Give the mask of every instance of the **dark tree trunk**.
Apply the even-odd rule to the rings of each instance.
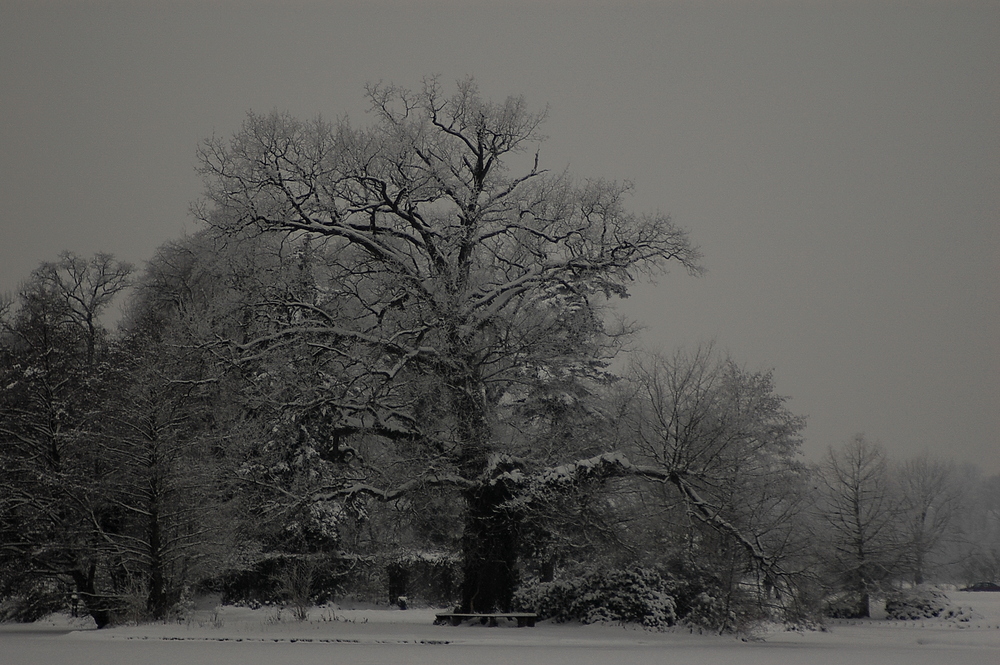
[[[855,618],[866,618],[870,617],[870,595],[871,581],[867,566],[864,562],[863,553],[860,557],[862,561],[858,568],[857,595],[857,604],[855,614]]]
[[[386,570],[388,581],[388,595],[389,604],[391,605],[400,603],[399,598],[408,596],[407,590],[409,585],[409,571],[403,563],[393,563],[388,566]]]
[[[556,562],[555,557],[550,557],[541,563],[540,581],[544,583],[551,582],[554,580],[555,576]]]
[[[149,529],[149,551],[150,559],[149,586],[147,600],[147,610],[150,616],[155,619],[161,619],[166,615],[167,603],[162,556],[161,531],[157,507],[155,501],[151,511]]]
[[[511,610],[513,593],[518,581],[516,564],[519,546],[520,517],[500,508],[509,498],[509,492],[502,483],[492,484],[486,482],[467,494],[468,507],[463,538],[463,574],[461,611],[482,613]]]
[[[92,564],[86,574],[80,570],[72,570],[71,575],[75,584],[79,598],[83,601],[88,613],[94,620],[98,629],[103,628],[112,623],[112,612],[96,592],[95,580],[96,576],[96,566]]]
[[[453,391],[453,405],[458,418],[458,434],[463,444],[457,464],[464,478],[476,481],[476,485],[465,493],[466,511],[462,544],[463,564],[463,579],[461,587],[461,611],[483,613],[510,610],[517,581],[516,563],[519,546],[520,517],[502,508],[511,497],[510,489],[502,482],[491,482],[488,472],[492,450],[490,443],[492,438],[487,415],[488,409],[482,384],[475,376],[456,374],[449,381]]]
[[[856,610],[856,618],[870,618],[870,595],[866,589],[860,592],[860,596]]]

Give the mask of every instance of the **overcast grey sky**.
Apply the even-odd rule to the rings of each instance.
[[[863,431],[900,459],[927,451],[1000,474],[1000,2],[634,1],[226,2],[0,0],[0,291],[13,291],[34,266],[66,249],[85,254],[106,250],[141,265],[162,242],[199,228],[186,211],[200,191],[193,154],[200,139],[235,132],[247,111],[287,110],[302,117],[347,115],[364,124],[364,83],[381,80],[417,87],[424,76],[438,74],[446,83],[473,74],[486,95],[524,94],[531,105],[551,108],[541,166],[635,183],[635,208],[669,212],[703,248],[709,273],[698,280],[676,271],[653,286],[640,286],[622,309],[647,323],[646,343],[667,350],[711,339],[753,369],[774,368],[779,392],[791,397],[790,408],[808,417],[805,451],[809,459]]]

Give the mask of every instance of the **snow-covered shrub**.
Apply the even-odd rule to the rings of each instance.
[[[917,587],[912,589],[905,589],[887,594],[885,601],[885,615],[891,619],[932,619],[940,616],[952,605],[945,594],[929,587]]]
[[[190,586],[185,585],[179,590],[177,600],[171,607],[168,613],[168,618],[180,622],[185,620],[194,612],[196,604],[193,592]]]
[[[902,620],[925,619],[938,617],[948,609],[951,604],[946,595],[940,591],[927,587],[916,587],[918,588],[900,590],[887,595],[885,608],[888,619]]]
[[[690,602],[689,610],[684,617],[684,623],[691,626],[718,629],[731,629],[737,624],[737,617],[729,608],[725,599],[713,593],[708,589],[697,594]]]
[[[18,622],[29,623],[66,608],[70,597],[70,589],[55,580],[32,575],[26,570],[17,570],[12,566],[4,570],[0,570],[0,622]]]
[[[775,613],[774,620],[784,624],[788,630],[822,630],[826,617],[823,611],[823,593],[819,586],[803,579],[792,590],[788,598],[782,603],[780,613]]]
[[[937,618],[958,621],[969,621],[977,616],[971,609],[953,605],[945,593],[933,588],[920,586],[915,588],[902,590],[890,593],[886,599],[886,610],[887,618],[898,620],[911,620]]]
[[[732,589],[705,565],[682,559],[675,559],[668,562],[662,569],[661,574],[671,582],[671,592],[674,597],[679,622],[692,627],[703,628],[722,631],[738,629],[757,619],[756,610],[751,603],[743,603],[744,598],[738,589]]]
[[[859,600],[854,594],[844,592],[832,595],[826,598],[823,604],[822,611],[824,616],[835,619],[844,619],[857,618],[864,615],[861,609],[865,606],[862,606]]]
[[[984,617],[970,607],[955,606],[953,605],[945,610],[939,618],[952,621],[967,622],[974,620],[980,620]]]
[[[41,589],[33,589],[26,593],[0,597],[0,623],[9,622],[29,623],[39,620],[52,613],[65,609],[66,605],[66,594],[51,592]]]
[[[552,582],[538,582],[524,586],[517,591],[514,598],[515,605],[538,613],[541,618],[550,618],[560,621],[578,620],[584,623],[636,623],[652,629],[661,629],[674,625],[677,621],[675,601],[670,591],[671,583],[655,570],[640,568],[633,570],[589,571]]]

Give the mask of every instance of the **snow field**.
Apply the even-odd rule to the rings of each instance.
[[[305,622],[296,622],[288,611],[226,607],[201,611],[182,623],[123,626],[97,632],[61,616],[29,626],[0,625],[0,664],[5,665],[125,665],[306,665],[474,665],[478,664],[529,665],[667,664],[702,665],[802,664],[807,665],[993,665],[1000,664],[1000,594],[950,592],[954,604],[973,608],[975,618],[967,622],[932,620],[897,622],[877,620],[831,621],[826,631],[786,631],[775,626],[749,639],[726,636],[693,634],[684,630],[656,633],[630,627],[541,623],[535,628],[433,625],[434,609],[409,610],[314,608]]]

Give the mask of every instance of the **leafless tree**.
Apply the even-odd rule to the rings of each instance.
[[[507,449],[496,433],[502,410],[526,385],[545,377],[589,373],[607,350],[607,336],[599,310],[607,296],[621,296],[635,277],[662,273],[672,262],[698,273],[699,255],[684,232],[662,214],[636,215],[625,207],[630,186],[602,181],[575,182],[565,173],[552,174],[541,168],[537,148],[545,112],[531,112],[520,96],[496,102],[482,98],[473,80],[459,82],[455,95],[446,95],[436,80],[427,80],[419,91],[373,84],[367,91],[375,124],[359,130],[346,120],[301,122],[283,114],[251,115],[231,140],[211,139],[199,151],[207,194],[197,210],[204,221],[235,236],[270,232],[311,237],[325,252],[316,288],[276,298],[267,306],[294,314],[283,320],[274,317],[260,334],[234,346],[245,363],[283,347],[307,347],[326,364],[324,389],[309,391],[309,409],[323,409],[336,434],[365,433],[420,447],[422,463],[406,487],[448,482],[462,491],[466,507],[464,609],[488,610],[508,603],[514,578],[516,527],[498,512],[507,495],[491,478]],[[365,491],[384,499],[399,496],[400,488],[366,486]],[[351,492],[359,488],[341,487],[330,491]]]
[[[820,504],[820,515],[824,528],[820,535],[821,556],[840,588],[849,593],[854,606],[854,616],[867,617],[870,612],[870,596],[881,584],[899,573],[905,552],[900,531],[900,505],[891,482],[888,465],[881,446],[870,442],[862,435],[857,435],[840,449],[829,449],[820,474],[823,495]]]
[[[101,555],[87,523],[88,506],[97,500],[95,465],[100,463],[93,436],[100,424],[100,408],[108,388],[106,369],[97,360],[104,351],[97,343],[104,333],[98,318],[114,296],[124,288],[129,269],[109,255],[98,255],[90,262],[65,253],[58,262],[42,264],[21,287],[16,304],[0,321],[0,521],[5,534],[0,539],[0,557],[4,573],[20,571],[30,580],[67,580],[84,600],[99,626],[110,620],[106,600],[95,581]]]
[[[969,466],[961,469],[959,476],[962,489],[962,509],[954,516],[959,534],[956,542],[948,543],[947,554],[957,565],[951,567],[953,577],[969,584],[984,581],[1000,581],[1000,475],[983,477],[980,469]]]
[[[629,439],[635,448],[635,463],[644,465],[646,477],[658,479],[669,490],[663,500],[681,506],[679,513],[693,516],[697,522],[719,532],[745,554],[748,571],[757,571],[764,586],[790,588],[791,561],[803,546],[795,525],[803,511],[805,470],[797,458],[804,420],[788,411],[785,398],[775,394],[772,373],[748,371],[729,358],[719,358],[710,345],[688,353],[648,356],[633,364],[629,376],[636,392],[629,422]]]
[[[216,393],[217,378],[210,374],[211,365],[169,337],[152,338],[140,331],[132,331],[116,342],[111,359],[117,381],[102,410],[103,423],[94,434],[101,462],[100,499],[88,513],[93,532],[98,535],[105,553],[129,580],[115,590],[124,596],[122,605],[144,618],[163,619],[180,598],[184,587],[211,576],[226,558],[220,553],[232,526],[226,524],[227,506],[221,495],[220,466],[217,454],[219,436],[211,422],[220,420],[225,405]]]
[[[954,538],[957,525],[956,517],[961,505],[962,494],[957,483],[957,475],[953,463],[923,455],[907,461],[897,471],[898,483],[902,502],[904,539],[907,544],[913,583],[923,584],[928,567],[932,565],[934,555],[940,552],[950,538]]]
[[[93,364],[98,335],[101,329],[100,316],[116,296],[128,287],[133,268],[129,263],[118,261],[109,253],[97,253],[88,260],[68,251],[60,254],[58,262],[45,262],[34,271],[33,278],[42,287],[56,295],[65,305],[67,318],[85,331],[88,366]]]

